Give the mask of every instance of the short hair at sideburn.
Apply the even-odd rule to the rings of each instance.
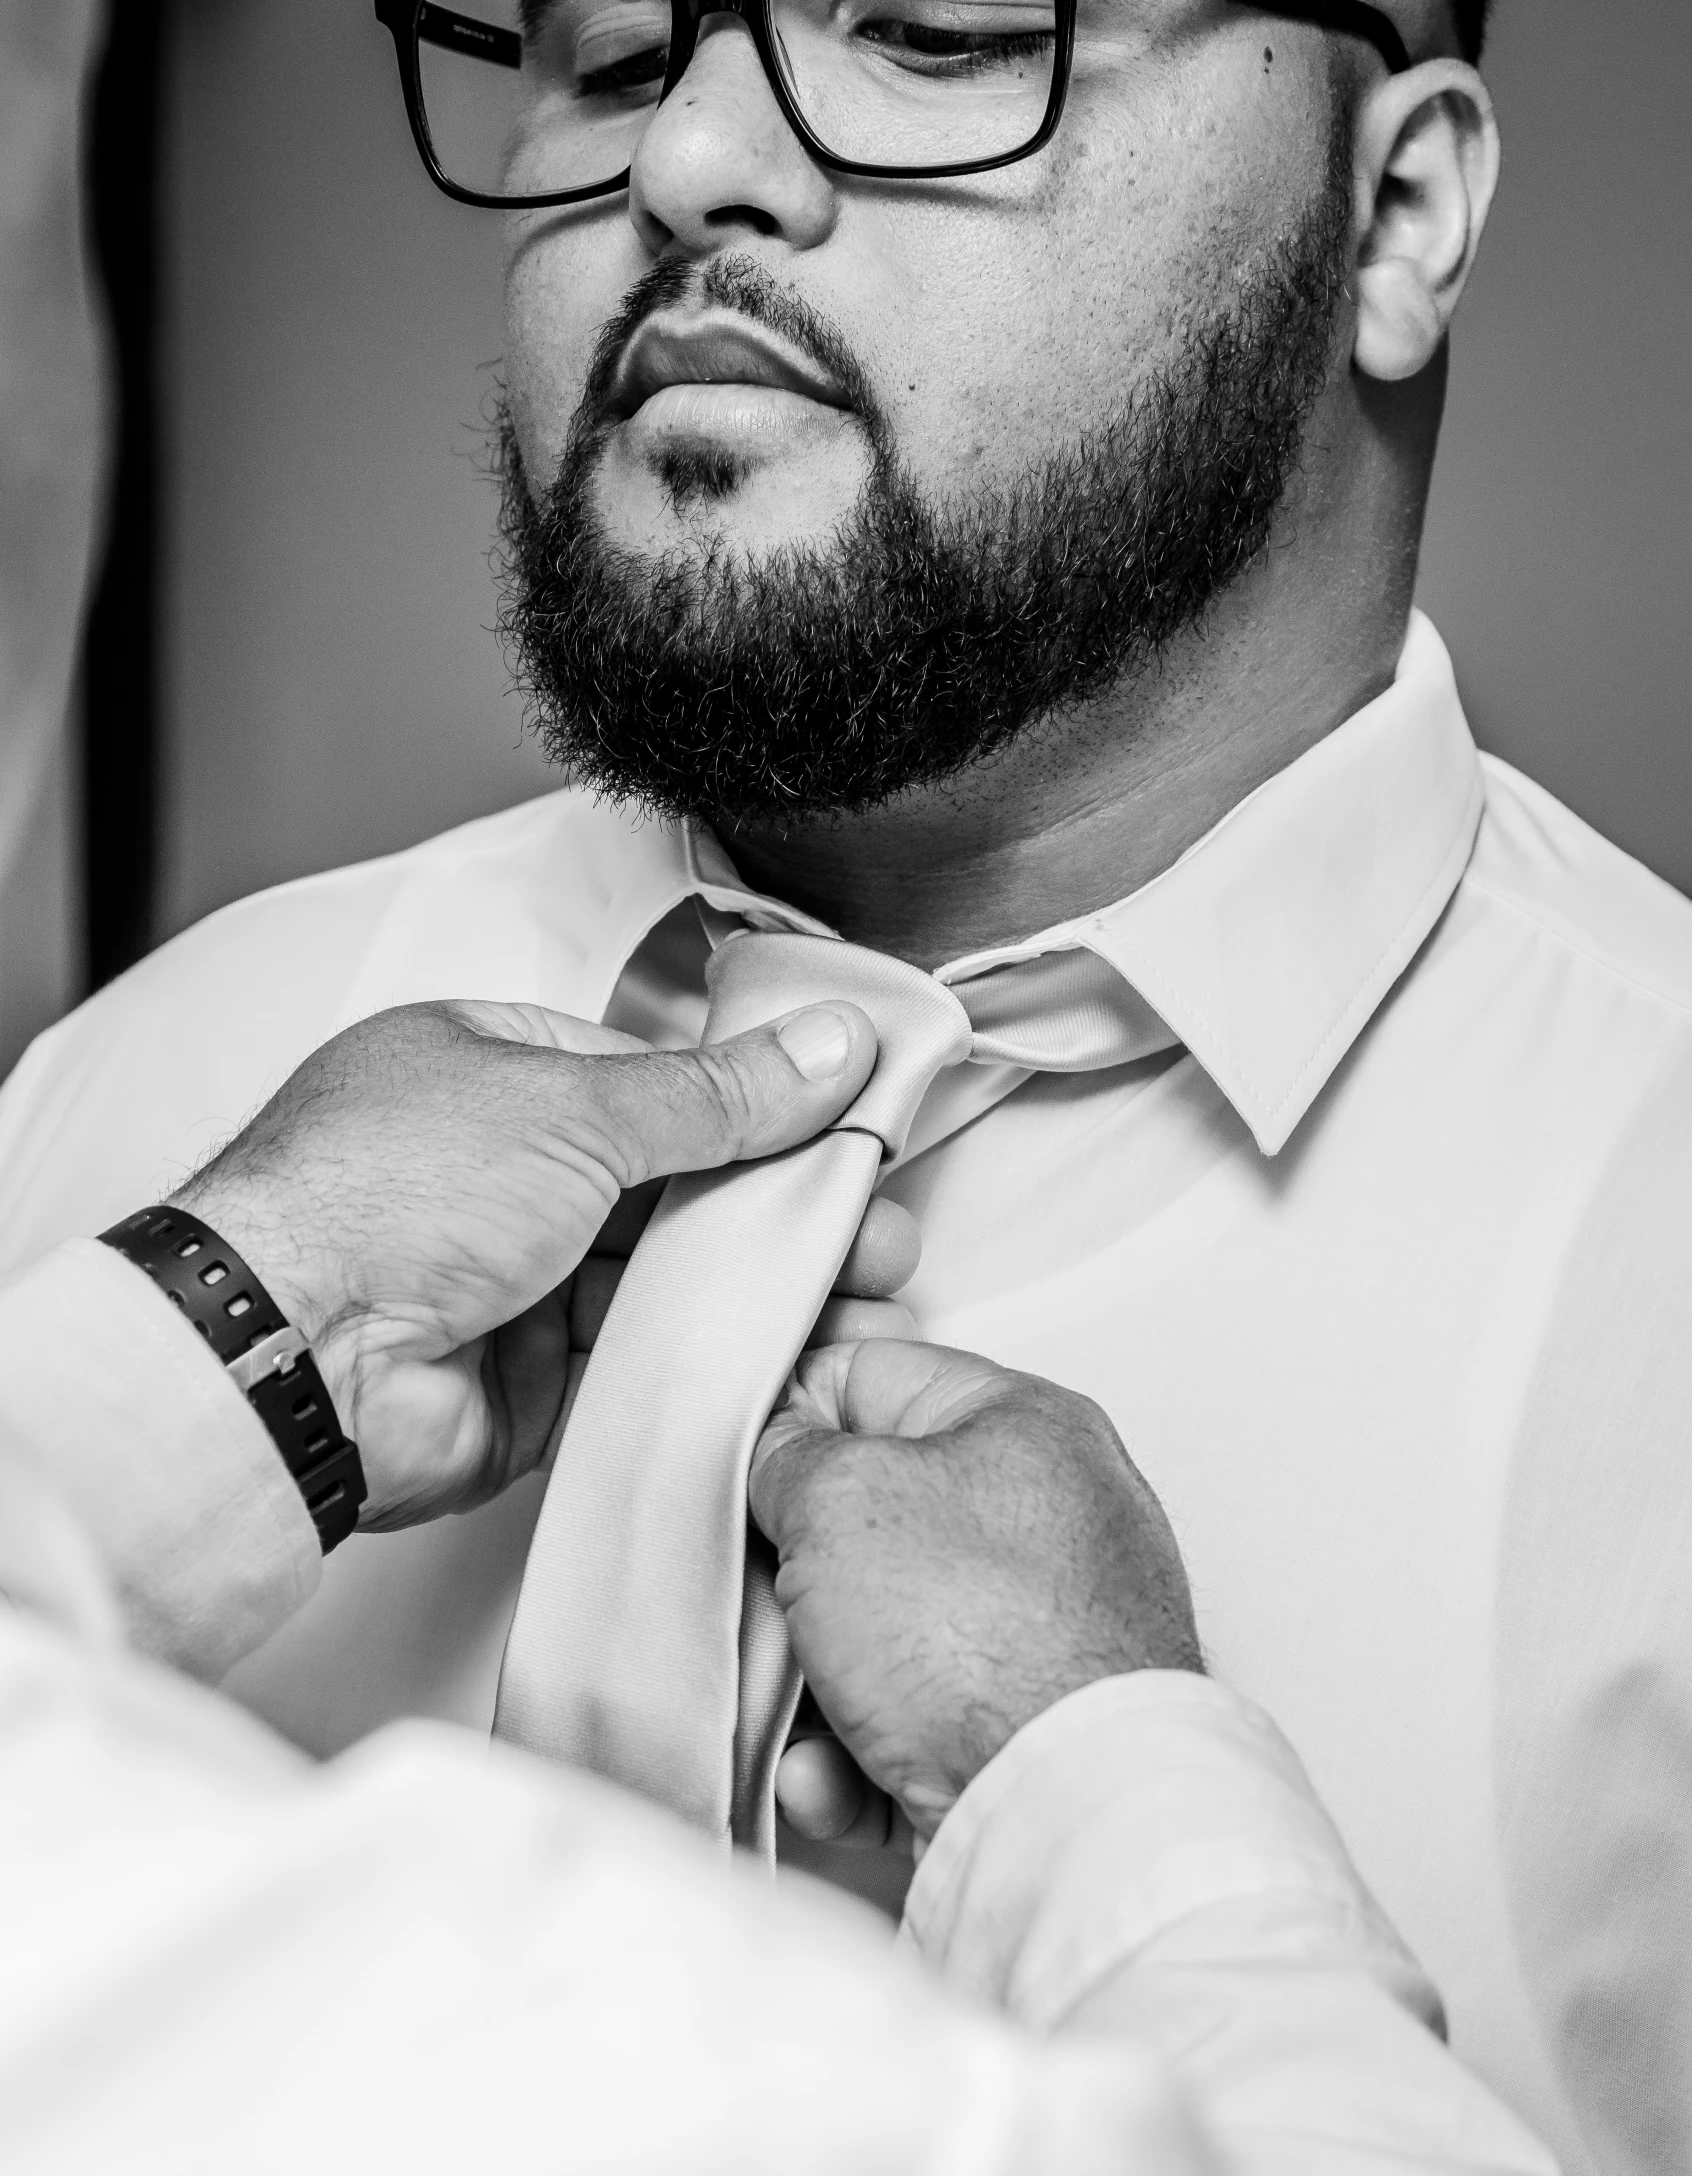
[[[1477,63],[1481,57],[1493,0],[1453,0],[1457,30],[1464,58]]]

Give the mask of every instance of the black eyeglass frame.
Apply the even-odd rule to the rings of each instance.
[[[1036,131],[1014,150],[973,161],[918,166],[881,164],[848,159],[829,150],[817,137],[792,99],[775,52],[769,0],[671,0],[672,30],[659,104],[679,83],[697,50],[699,24],[706,14],[734,13],[746,24],[784,120],[811,156],[831,171],[873,178],[915,180],[971,175],[1018,163],[1040,151],[1054,136],[1065,104],[1073,56],[1077,0],[1057,0],[1052,85],[1045,112]],[[453,180],[443,169],[430,136],[422,87],[420,50],[428,20],[447,35],[428,40],[472,54],[477,44],[499,42],[509,35],[426,0],[374,0],[374,15],[393,37],[406,111],[416,146],[432,182],[451,199],[475,207],[510,211],[561,207],[615,193],[628,186],[631,167],[603,182],[574,189],[525,195],[496,195],[473,190]],[[1244,0],[1255,12],[1360,37],[1376,49],[1393,75],[1407,71],[1413,63],[1400,33],[1385,13],[1361,0]]]

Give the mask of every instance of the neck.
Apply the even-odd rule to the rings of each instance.
[[[1390,686],[1408,623],[1428,474],[1443,391],[1442,369],[1413,389],[1352,385],[1350,411],[1285,508],[1277,541],[1209,610],[1202,625],[1109,695],[1073,714],[1037,722],[1001,753],[942,785],[908,792],[869,812],[773,827],[723,826],[722,837],[747,881],[823,919],[848,939],[929,968],[1111,905],[1158,875],[1254,790]]]
[[[1108,906],[1157,877],[1259,785],[1296,759],[1390,685],[1408,620],[1408,582],[1378,610],[1346,614],[1344,597],[1329,590],[1322,630],[1261,613],[1242,628],[1237,598],[1183,648],[1078,716],[1038,724],[1002,753],[942,786],[911,792],[866,813],[775,829],[724,828],[724,840],[747,881],[817,916],[850,940],[928,968]],[[1241,591],[1275,585],[1254,575]]]

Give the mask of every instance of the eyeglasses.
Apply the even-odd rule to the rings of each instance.
[[[474,17],[421,0],[375,0],[375,13],[394,39],[410,126],[429,175],[445,193],[467,204],[509,209],[561,206],[623,189],[645,127],[692,62],[705,16],[733,12],[746,24],[786,123],[815,159],[843,173],[907,179],[974,174],[1024,160],[1051,140],[1062,112],[1075,42],[1077,0],[484,0]],[[1370,42],[1395,74],[1412,65],[1400,33],[1382,12],[1358,0],[1257,0],[1253,12],[1310,23]]]

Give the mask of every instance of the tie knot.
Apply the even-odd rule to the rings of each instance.
[[[974,1037],[972,1055],[977,1061],[1007,1063],[1038,1072],[1075,1073],[1097,1071],[1133,1063],[1173,1048],[1177,1039],[1153,1009],[1107,960],[1086,947],[1076,946],[998,965],[949,985],[969,1015]]]
[[[704,1040],[718,1042],[804,1006],[835,1000],[851,1001],[868,1014],[877,1031],[880,1050],[872,1077],[836,1127],[876,1134],[889,1158],[900,1154],[913,1119],[936,1075],[970,1057],[973,1036],[969,1016],[955,996],[929,974],[895,958],[838,940],[803,934],[745,930],[729,936],[713,952],[707,971],[710,1005]]]

